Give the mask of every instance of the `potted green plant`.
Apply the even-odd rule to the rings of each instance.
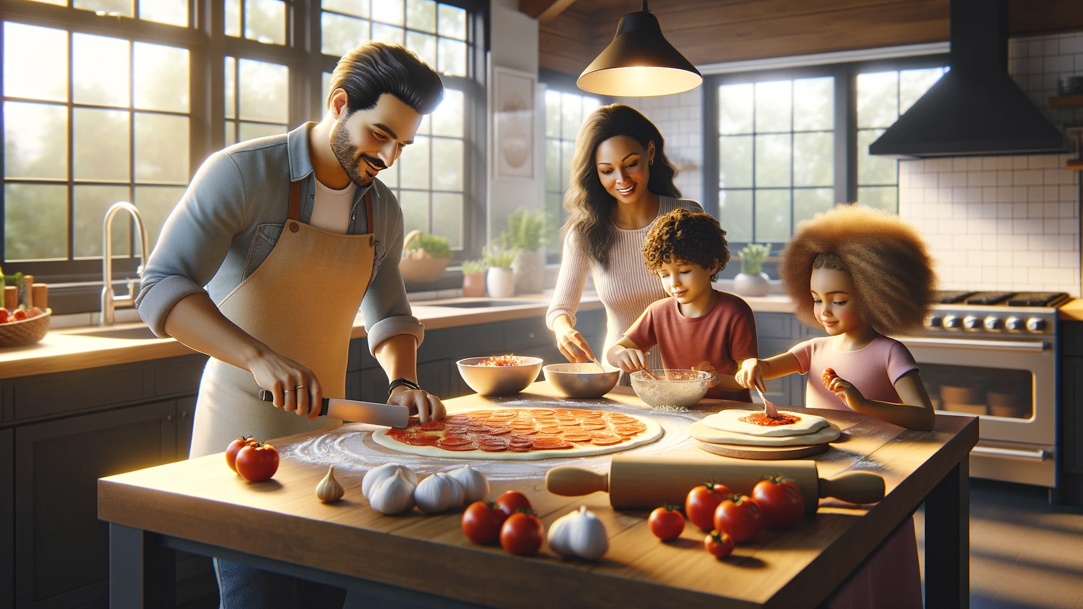
[[[540,293],[544,290],[545,268],[545,257],[542,247],[544,240],[546,224],[545,210],[530,211],[525,208],[520,207],[508,217],[507,244],[516,254],[511,266],[515,277],[516,292],[521,294]]]
[[[484,248],[483,261],[488,268],[486,272],[486,285],[489,296],[496,298],[506,298],[515,294],[515,278],[511,266],[514,259],[514,251],[507,246],[506,235],[502,235]]]
[[[769,278],[762,270],[762,264],[770,254],[770,246],[766,244],[760,244],[750,243],[738,252],[741,265],[741,271],[734,279],[734,292],[743,296],[765,296],[770,289]]]
[[[445,237],[438,236],[424,233],[418,230],[413,230],[404,237],[404,244],[400,261],[400,271],[404,281],[409,282],[426,282],[436,280],[446,268],[452,257],[452,252]]]
[[[463,283],[463,297],[480,297],[485,295],[485,280],[486,264],[481,260],[469,260],[462,263]]]

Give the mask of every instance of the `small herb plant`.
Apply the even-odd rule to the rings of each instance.
[[[741,272],[745,274],[758,275],[762,270],[762,264],[770,254],[770,246],[767,244],[760,244],[750,243],[740,250],[739,254],[741,265]]]
[[[507,246],[507,234],[505,233],[485,247],[483,253],[483,263],[489,267],[504,268],[510,268],[515,256],[515,250]]]
[[[404,243],[404,257],[421,258],[452,258],[452,252],[445,237],[422,233],[415,238],[409,239]]]
[[[473,274],[484,273],[487,267],[484,261],[480,260],[469,260],[462,263],[462,272],[465,274]]]
[[[507,244],[512,250],[535,251],[542,246],[545,234],[546,222],[545,210],[530,211],[525,208],[520,207],[508,217],[508,230],[506,234]]]

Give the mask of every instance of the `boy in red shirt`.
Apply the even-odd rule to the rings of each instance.
[[[678,209],[658,219],[647,236],[642,251],[648,269],[659,276],[664,290],[672,297],[654,302],[606,354],[608,363],[627,372],[645,369],[647,360],[645,352],[657,343],[664,367],[671,369],[690,368],[712,372],[713,377],[706,397],[751,402],[749,391],[735,382],[734,375],[743,360],[758,357],[757,340],[753,312],[746,302],[734,295],[713,289],[711,284],[730,258],[725,232],[710,214]]]

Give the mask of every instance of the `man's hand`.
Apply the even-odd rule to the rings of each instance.
[[[400,385],[393,390],[387,402],[389,404],[394,404],[408,407],[411,414],[418,414],[421,422],[425,422],[441,420],[445,417],[446,411],[442,402],[438,397],[423,390],[413,390]]]

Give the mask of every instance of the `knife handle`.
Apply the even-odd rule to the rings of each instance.
[[[267,402],[273,402],[273,394],[270,390],[261,389],[258,395],[261,400]],[[329,406],[329,398],[324,397],[322,400],[322,407],[318,416],[323,416],[327,415]]]

